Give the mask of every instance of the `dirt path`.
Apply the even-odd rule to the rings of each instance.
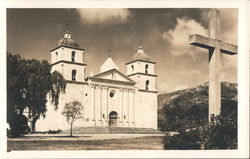
[[[74,137],[70,137],[64,134],[55,134],[51,135],[47,134],[32,134],[30,135],[25,135],[24,137],[14,138],[8,138],[8,141],[40,141],[44,140],[47,141],[51,140],[56,141],[74,141],[95,140],[99,140],[118,139],[125,139],[129,138],[148,137],[160,136],[159,137],[164,136],[164,134],[76,134],[72,136]]]

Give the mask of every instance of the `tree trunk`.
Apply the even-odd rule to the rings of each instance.
[[[73,136],[72,133],[73,122],[71,122],[71,127],[70,132],[70,136]]]
[[[38,120],[39,116],[40,115],[36,115],[32,118],[31,127],[31,132],[35,132],[36,131],[35,128],[36,121]]]

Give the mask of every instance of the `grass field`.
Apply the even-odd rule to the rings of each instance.
[[[147,136],[143,137],[129,138],[123,139],[125,138],[119,139],[115,139],[93,140],[60,140],[19,140],[21,141],[15,140],[8,140],[7,145],[7,146],[8,151],[19,150],[162,150],[163,146],[162,141],[163,136]]]

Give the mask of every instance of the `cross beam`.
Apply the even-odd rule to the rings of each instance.
[[[220,52],[223,53],[231,55],[233,55],[237,54],[238,47],[235,45],[221,41],[221,40],[214,39],[197,34],[196,34],[189,36],[189,43],[192,45],[197,46],[203,48],[210,49],[214,49],[216,46],[218,42],[220,46]]]
[[[209,53],[209,110],[208,117],[210,123],[213,116],[217,116],[220,115],[221,109],[221,90],[220,69],[220,63],[221,57],[220,59],[221,53],[232,55],[238,54],[237,53],[237,46],[232,44],[226,43],[220,40],[217,40],[220,34],[220,11],[216,9],[210,9],[209,14],[210,18],[209,25],[209,37],[206,37],[201,35],[195,34],[190,36],[189,39],[191,45],[197,46],[203,48],[208,49]]]

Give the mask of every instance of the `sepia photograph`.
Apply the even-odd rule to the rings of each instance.
[[[247,124],[248,120],[240,116],[242,124],[239,124],[239,106],[244,104],[245,113],[249,111],[249,103],[237,104],[241,96],[238,90],[240,86],[239,57],[245,54],[248,58],[249,51],[239,52],[239,24],[240,10],[238,6],[232,7],[163,7],[86,7],[82,6],[75,7],[5,7],[6,17],[6,48],[5,52],[6,66],[6,108],[4,113],[6,117],[5,126],[6,153],[43,151],[48,152],[54,151],[99,152],[99,150],[111,150],[115,152],[122,150],[140,150],[138,154],[148,150],[156,150],[163,153],[169,150],[179,150],[178,153],[197,150],[198,151],[217,150],[236,151],[243,148],[239,144],[239,134],[242,130],[242,126]]]

